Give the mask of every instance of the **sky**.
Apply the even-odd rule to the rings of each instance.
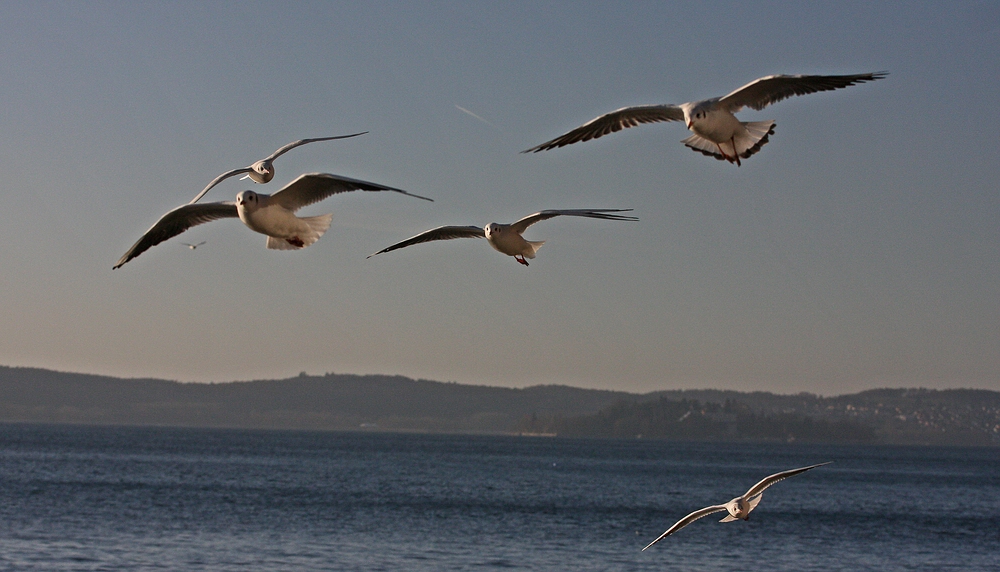
[[[336,373],[376,374],[512,387],[552,383],[640,392],[689,387],[834,395],[881,387],[1000,388],[1000,35],[1000,5],[995,3],[429,2],[9,2],[0,21],[0,201],[0,364],[119,376],[218,382]],[[229,201],[241,190],[273,193],[302,173],[328,172],[388,185],[433,198],[433,204],[394,193],[347,193],[308,207],[300,215],[334,213],[333,226],[319,242],[298,252],[266,250],[265,238],[232,219],[200,225],[112,271],[113,264],[163,213],[190,200],[217,174],[255,162],[291,140],[362,132],[368,135],[297,148],[275,161],[277,177],[264,187],[231,177],[202,201]],[[770,143],[739,167],[694,153],[679,142],[690,134],[680,123],[644,125],[596,140],[538,154],[519,153],[611,110],[630,105],[692,101],[721,95],[769,74],[848,74],[886,70],[886,80],[797,98],[738,114],[742,121],[777,120]],[[476,239],[423,244],[365,259],[371,253],[433,227],[508,222],[551,208],[631,208],[639,223],[561,217],[532,225],[524,237],[547,242],[527,268]]]

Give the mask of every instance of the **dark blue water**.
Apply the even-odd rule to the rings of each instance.
[[[490,570],[1000,570],[1000,449],[704,444],[504,437],[0,425],[0,570],[391,570],[395,571]],[[719,524],[719,514],[700,520],[642,553],[640,549],[691,510],[729,500],[769,473],[829,460],[833,462],[769,488],[750,521]]]

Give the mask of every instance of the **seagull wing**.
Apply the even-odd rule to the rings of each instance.
[[[292,142],[280,148],[262,161],[272,161],[283,154],[292,149],[299,146],[315,142],[332,140],[350,138],[368,133],[367,131],[348,135],[317,138],[303,139]]]
[[[270,197],[270,202],[279,204],[293,212],[300,208],[318,202],[335,194],[358,190],[367,191],[391,191],[425,200],[432,201],[432,199],[410,193],[400,189],[326,173],[303,174]]]
[[[237,175],[250,172],[252,168],[248,167],[243,167],[245,168],[235,169],[218,176],[209,183],[189,204],[194,204],[199,200],[212,188],[225,179]]]
[[[509,226],[519,234],[523,233],[529,226],[537,222],[560,216],[577,216],[613,220],[638,221],[636,217],[613,214],[619,212],[628,212],[633,209],[571,209],[567,210],[544,210],[525,217]]]
[[[440,240],[445,240],[470,237],[473,238],[485,238],[485,232],[482,227],[472,226],[444,226],[429,230],[379,251],[368,256],[367,258],[383,253],[421,243]]]
[[[644,551],[664,538],[670,535],[694,521],[711,514],[726,510],[725,505],[714,505],[693,512],[681,519],[657,538],[646,546],[643,550]]]
[[[785,471],[766,477],[749,489],[743,498],[749,499],[762,493],[766,489],[777,482],[806,471],[823,465],[830,464],[830,462],[828,462]]]
[[[745,106],[758,111],[769,105],[794,96],[838,89],[887,77],[888,72],[874,72],[865,74],[824,76],[818,75],[772,75],[758,79],[721,98],[716,105],[733,113],[737,112]]]
[[[573,143],[595,139],[607,134],[615,132],[644,123],[648,123],[672,121],[683,121],[684,117],[682,109],[675,105],[647,105],[622,108],[596,118],[581,126],[556,138],[524,151],[522,153],[537,152],[565,146]]]
[[[173,209],[164,215],[121,257],[113,268],[117,269],[146,250],[185,231],[194,226],[218,219],[239,217],[235,202],[217,202],[201,204],[189,204]]]

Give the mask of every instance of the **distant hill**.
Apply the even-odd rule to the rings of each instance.
[[[763,392],[748,393],[712,390],[667,391],[650,394],[643,400],[620,401],[592,414],[535,416],[518,426],[525,431],[573,436],[628,437],[699,440],[794,441],[802,442],[988,446],[1000,445],[1000,392],[981,390],[876,389],[849,395],[822,397],[810,394],[780,395]]]
[[[206,384],[147,379],[128,379],[27,368],[0,367],[0,421],[94,424],[340,430],[365,428],[403,431],[456,432],[507,432],[524,416],[534,414],[590,414],[615,401],[639,399],[638,395],[622,392],[590,390],[554,385],[518,389],[464,385],[406,378],[400,376],[327,374],[323,376],[302,375],[288,379]]]
[[[285,379],[205,384],[149,379],[133,379],[0,366],[0,422],[17,422],[285,429],[414,431],[460,433],[524,433],[617,438],[829,442],[965,445],[1000,445],[1000,392],[973,390],[882,389],[835,397],[710,390],[667,391],[641,394],[550,385],[516,389],[409,379],[401,376],[326,374]]]

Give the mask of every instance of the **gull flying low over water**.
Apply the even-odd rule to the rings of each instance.
[[[598,138],[604,135],[644,123],[683,121],[693,135],[681,141],[693,150],[741,166],[741,158],[746,159],[760,150],[774,131],[775,121],[741,122],[733,115],[744,107],[760,111],[767,106],[793,96],[833,90],[884,78],[889,72],[875,72],[855,75],[772,75],[757,79],[725,96],[677,105],[648,105],[622,108],[596,118],[578,128],[523,152],[538,152]]]
[[[326,173],[314,173],[302,175],[273,195],[259,194],[252,191],[241,191],[234,202],[215,202],[183,205],[166,213],[122,256],[113,268],[118,268],[148,249],[197,225],[221,218],[240,218],[248,228],[268,236],[266,244],[268,249],[291,250],[303,248],[316,242],[327,230],[331,224],[332,214],[301,218],[293,214],[299,209],[336,194],[357,190],[368,191],[391,191],[429,201],[433,200],[400,189]]]
[[[208,191],[226,178],[246,173],[243,179],[250,178],[254,183],[265,184],[272,180],[275,173],[273,165],[273,161],[293,148],[315,142],[349,138],[365,134],[368,132],[361,132],[350,135],[305,139],[292,142],[280,148],[267,157],[246,167],[232,170],[222,174],[211,181],[189,204],[197,203]]]
[[[636,217],[612,214],[622,212],[628,212],[633,209],[573,209],[569,210],[544,210],[525,217],[512,224],[489,223],[486,227],[468,226],[444,226],[429,230],[372,254],[368,258],[383,253],[420,243],[459,238],[486,238],[490,245],[499,252],[513,257],[521,264],[528,266],[526,258],[533,259],[538,249],[543,245],[544,241],[527,241],[522,236],[523,232],[534,223],[559,216],[576,216],[612,220],[637,221]]]
[[[202,241],[196,244],[182,243],[181,242],[182,245],[187,247],[192,250],[194,250],[203,245],[206,244],[206,241]]]
[[[763,491],[772,485],[782,480],[820,466],[831,464],[827,462],[777,473],[766,477],[752,487],[744,494],[724,504],[711,506],[695,511],[684,517],[644,548],[643,551],[694,521],[710,514],[725,511],[730,513],[719,522],[729,522],[741,519],[748,520],[751,511],[757,506],[761,499]]]

